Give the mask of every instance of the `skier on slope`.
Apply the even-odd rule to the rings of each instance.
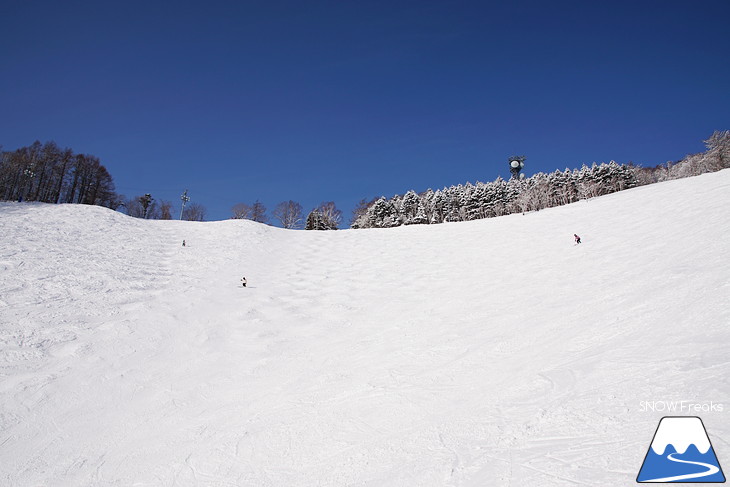
[[[580,244],[581,242],[581,241],[580,237],[576,234],[574,234],[574,236],[576,244]]]
[[[245,277],[242,277],[241,282],[243,287],[247,287],[247,281]]]

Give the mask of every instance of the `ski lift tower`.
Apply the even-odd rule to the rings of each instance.
[[[525,156],[513,156],[509,158],[510,171],[512,175],[512,178],[516,179],[520,179],[520,172],[524,167],[524,162],[526,158]],[[524,175],[521,176],[524,177]]]
[[[190,198],[187,194],[188,190],[186,189],[182,195],[181,194],[182,208],[181,206],[180,220],[182,220],[185,205],[189,200],[190,202]]]

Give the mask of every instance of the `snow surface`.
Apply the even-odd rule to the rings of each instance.
[[[721,462],[730,463],[730,327],[730,170],[643,187],[540,212],[463,223],[329,232],[288,231],[247,221],[193,222],[136,220],[100,207],[0,203],[0,485],[21,486],[344,486],[473,486],[632,485],[663,413],[642,411],[641,401],[684,401],[724,403],[725,410],[700,413]],[[580,234],[584,243],[574,246],[573,233]],[[246,275],[250,288],[239,285]]]

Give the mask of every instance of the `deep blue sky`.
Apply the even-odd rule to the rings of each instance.
[[[0,1],[0,142],[6,151],[47,139],[100,158],[113,176],[118,192],[131,196],[146,193],[179,204],[179,195],[187,187],[193,200],[207,207],[209,220],[229,218],[232,204],[260,200],[271,210],[278,201],[293,199],[308,209],[323,201],[334,200],[347,217],[358,199],[509,176],[506,157],[513,154],[526,154],[526,174],[612,160],[654,165],[704,150],[702,142],[715,130],[730,129],[730,1],[495,1],[208,1]]]

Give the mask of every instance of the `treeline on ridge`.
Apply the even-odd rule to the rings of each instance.
[[[647,168],[631,164],[603,163],[572,170],[538,173],[528,178],[497,179],[491,182],[468,183],[417,193],[412,190],[388,199],[384,197],[361,201],[353,211],[350,228],[384,228],[405,225],[466,221],[549,208],[642,185],[697,175],[730,167],[730,131],[716,131],[704,142],[707,150],[701,153],[688,155],[684,159]],[[0,200],[34,201],[49,203],[72,203],[104,206],[115,210],[122,209],[130,216],[149,219],[173,219],[179,214],[180,219],[201,221],[205,219],[207,209],[196,201],[183,206],[178,214],[170,201],[157,201],[149,194],[127,198],[116,193],[111,175],[96,156],[75,153],[69,148],[62,149],[54,142],[36,142],[29,146],[0,153]],[[314,230],[330,230],[339,228],[343,215],[333,202],[324,202],[304,216],[303,209],[299,203],[290,200],[278,203],[272,215],[284,228]],[[232,208],[232,218],[268,223],[269,217],[263,204],[257,201],[252,205],[240,203]]]
[[[0,200],[35,201],[49,203],[71,203],[97,205],[116,209],[120,203],[120,197],[116,194],[112,177],[96,156],[85,154],[76,154],[69,148],[62,149],[54,142],[41,143],[37,141],[27,147],[23,147],[16,150],[2,153],[0,159]]]
[[[362,200],[353,217],[351,228],[385,228],[406,225],[466,221],[493,217],[520,212],[533,211],[566,204],[646,184],[702,174],[730,167],[730,131],[716,131],[705,143],[707,150],[703,153],[691,155],[677,162],[671,162],[651,168],[645,168],[631,164],[624,165],[613,162],[584,166],[580,169],[538,173],[528,178],[497,179],[492,182],[450,186],[436,191],[430,189],[419,194],[412,190],[388,199],[381,197],[367,202]]]
[[[10,151],[0,152],[0,201],[27,201],[57,204],[65,203],[103,206],[115,210],[122,210],[130,216],[151,219],[173,219],[174,208],[170,201],[157,201],[149,194],[128,198],[116,192],[112,176],[97,156],[87,154],[75,153],[71,148],[61,148],[53,141],[43,143],[36,141],[29,146]],[[191,203],[184,208],[183,219],[203,221],[206,212],[205,208],[198,203]]]

